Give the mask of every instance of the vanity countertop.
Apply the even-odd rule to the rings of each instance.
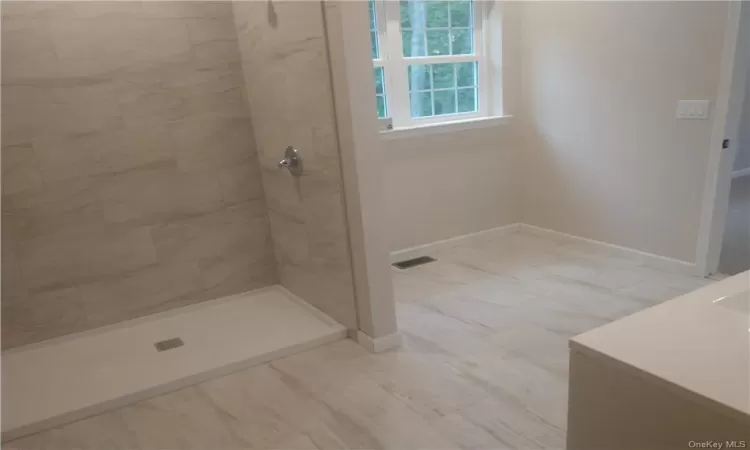
[[[746,272],[714,283],[687,294],[572,338],[570,342],[571,350],[605,358],[682,394],[687,395],[699,402],[750,423],[750,272]]]

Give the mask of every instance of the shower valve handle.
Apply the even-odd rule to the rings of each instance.
[[[295,176],[299,176],[303,175],[303,171],[302,158],[298,150],[292,146],[288,146],[285,151],[284,158],[276,165],[280,169],[284,168],[288,169],[291,174]]]

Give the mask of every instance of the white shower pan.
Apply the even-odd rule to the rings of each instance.
[[[131,403],[344,338],[346,333],[345,328],[279,285],[227,297],[6,351],[2,357],[2,440],[6,441],[54,427]]]

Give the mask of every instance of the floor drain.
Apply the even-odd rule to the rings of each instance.
[[[154,343],[155,348],[160,352],[173,349],[184,345],[184,342],[178,337],[172,338]]]
[[[396,267],[401,269],[405,269],[432,262],[436,261],[436,259],[428,256],[419,257],[394,263],[392,265]]]

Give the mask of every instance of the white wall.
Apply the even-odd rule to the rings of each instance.
[[[521,217],[524,222],[588,238],[595,239],[690,262],[695,259],[712,121],[674,120],[678,99],[716,100],[727,6],[722,2],[525,2],[522,10],[524,139]]]
[[[397,326],[388,251],[382,190],[384,166],[377,123],[375,100],[371,88],[374,84],[373,73],[371,66],[369,33],[363,33],[368,27],[367,3],[363,2],[325,2],[324,7],[331,73],[341,160],[356,299],[358,328],[357,339],[362,338],[360,332],[376,340],[397,332]],[[367,346],[368,339],[359,342]],[[378,345],[382,349],[382,341]]]
[[[436,241],[519,222],[518,208],[520,175],[518,135],[518,123],[514,118],[510,123],[493,127],[419,137],[401,138],[382,142],[382,150],[385,160],[384,191],[390,250],[399,250]],[[521,68],[520,4],[515,2],[499,2],[494,5],[490,15],[492,26],[490,37],[493,43],[492,62],[502,75],[502,104],[505,115],[515,114],[518,109]]]
[[[489,128],[384,141],[382,150],[386,159],[384,191],[391,250],[397,250],[517,222],[518,216],[516,207],[518,163],[513,137],[514,124],[507,124]]]
[[[740,133],[738,137],[738,152],[733,165],[733,170],[737,171],[750,168],[750,76],[747,79],[747,87],[743,104],[740,129]]]

